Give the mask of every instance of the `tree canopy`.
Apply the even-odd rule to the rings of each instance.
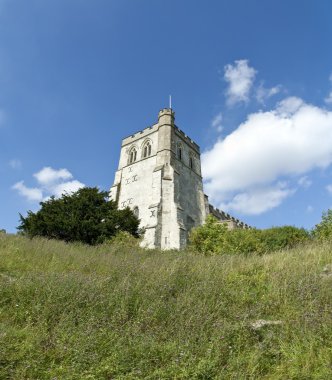
[[[42,236],[55,239],[63,240],[69,242],[78,241],[92,245],[100,243],[114,236],[121,231],[126,231],[138,238],[138,230],[139,220],[129,208],[119,210],[116,203],[108,198],[108,192],[98,190],[96,187],[92,188],[85,187],[72,194],[63,194],[61,198],[50,197],[50,199],[40,203],[41,209],[36,212],[28,211],[27,216],[23,217],[20,213],[20,224],[17,229],[29,237]]]
[[[221,222],[211,215],[207,215],[205,224],[197,227],[192,230],[190,234],[190,243],[194,249],[201,253],[208,254],[241,254],[257,253],[261,254],[294,247],[297,245],[305,243],[309,240],[309,233],[305,229],[292,226],[273,227],[265,230],[253,229],[238,229],[228,230],[227,225]]]
[[[328,241],[332,240],[332,210],[328,209],[327,211],[323,212],[321,222],[314,227],[313,232],[313,236],[317,239],[323,241]]]

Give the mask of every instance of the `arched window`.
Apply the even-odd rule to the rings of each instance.
[[[129,155],[129,162],[130,164],[136,161],[137,157],[137,151],[135,147],[134,147],[130,150]]]
[[[190,154],[189,161],[189,165],[192,170],[194,165],[193,162],[193,158]]]
[[[182,146],[183,145],[179,144],[177,146],[177,157],[181,162],[182,158]]]
[[[133,210],[133,214],[138,218],[139,218],[139,210],[138,206],[135,206]]]
[[[143,148],[143,158],[145,158],[151,155],[151,149],[152,151],[151,142],[149,141],[147,142],[146,142]]]

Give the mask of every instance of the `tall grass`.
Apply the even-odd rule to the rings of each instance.
[[[219,256],[205,257],[188,251],[176,252],[147,251],[122,245],[90,247],[40,239],[29,240],[22,237],[0,235],[0,379],[332,379],[332,265],[332,245],[313,245],[263,256]],[[259,320],[278,322],[255,329],[253,324]]]

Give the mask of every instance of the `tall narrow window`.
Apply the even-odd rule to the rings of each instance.
[[[151,155],[151,144],[149,140],[144,146],[143,151],[143,158],[145,158]]]
[[[136,161],[137,157],[137,151],[135,147],[131,149],[129,156],[129,162],[130,164]]]
[[[192,170],[193,168],[193,158],[194,157],[190,156],[189,161],[189,165]]]
[[[182,158],[182,148],[181,144],[178,144],[177,149],[177,157],[181,162]]]

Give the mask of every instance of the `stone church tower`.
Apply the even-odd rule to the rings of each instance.
[[[119,208],[130,207],[141,221],[140,226],[145,229],[143,246],[150,248],[158,247],[162,249],[181,248],[186,246],[188,235],[192,227],[203,224],[207,213],[209,213],[209,206],[203,192],[199,146],[174,124],[174,111],[168,107],[159,112],[157,123],[124,139],[122,143],[119,164],[114,183],[110,190],[110,198],[117,201]]]

